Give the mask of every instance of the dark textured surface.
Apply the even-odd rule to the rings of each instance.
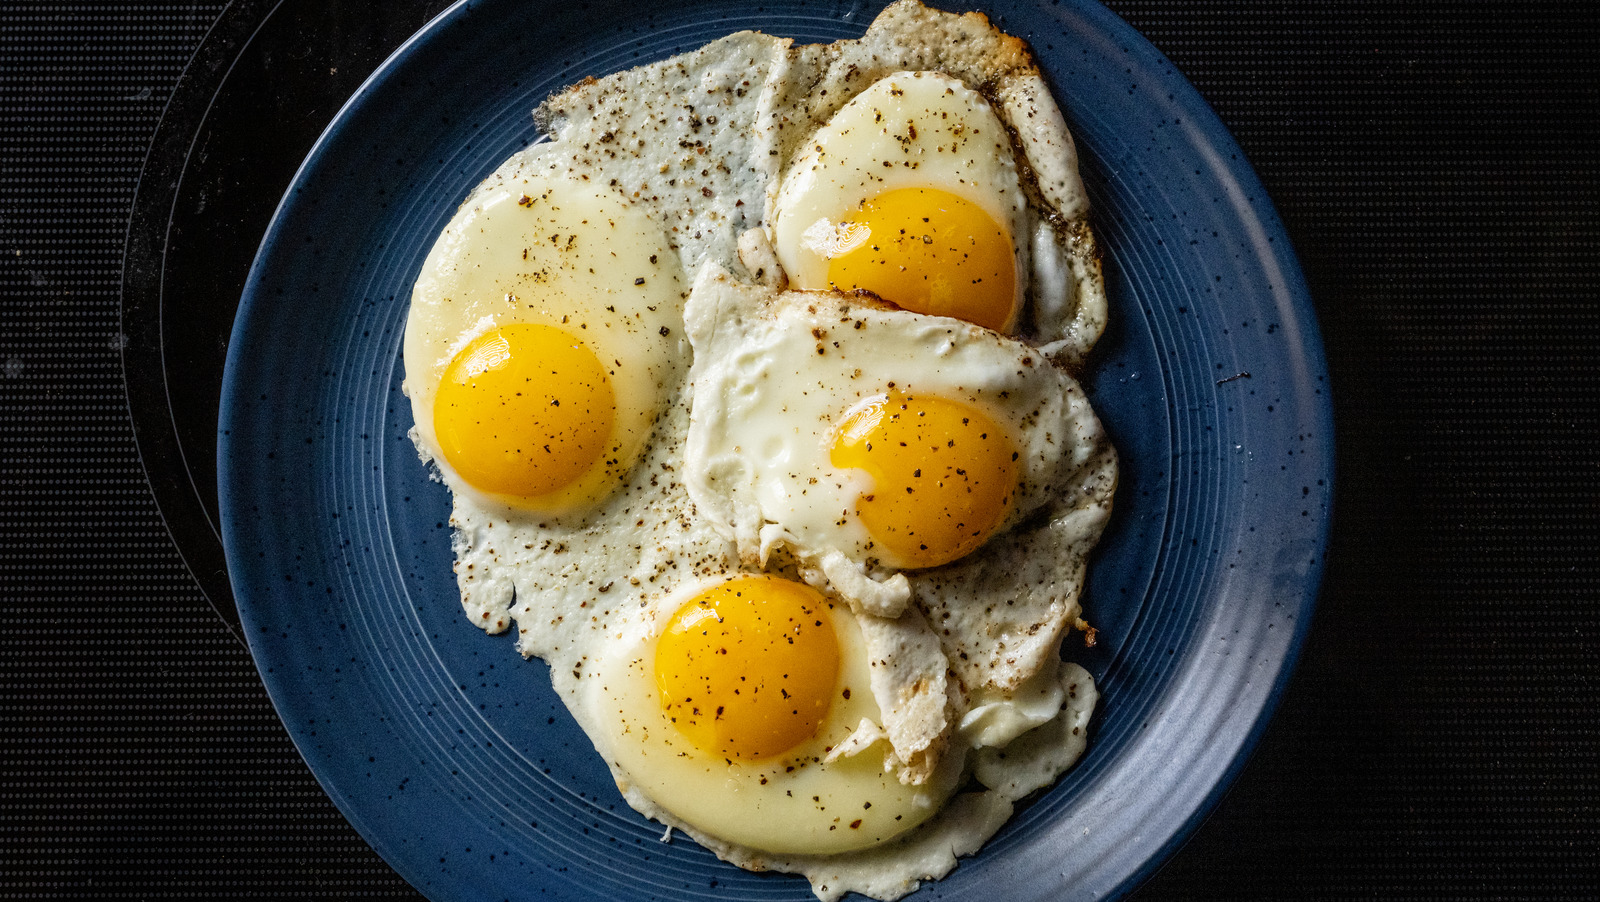
[[[1300,669],[1259,751],[1220,810],[1139,896],[1143,898],[1593,898],[1600,890],[1596,632],[1600,622],[1600,461],[1597,457],[1600,229],[1596,214],[1600,39],[1592,12],[1572,4],[1113,3],[1191,78],[1244,145],[1295,239],[1325,331],[1340,430],[1338,510],[1326,592]],[[230,307],[272,203],[317,132],[370,67],[428,16],[427,4],[289,3],[9,3],[0,8],[0,645],[0,898],[414,898],[334,810],[300,761],[267,702],[248,656],[207,601],[219,585],[193,540],[164,525],[176,450],[151,435],[150,403],[123,376],[151,365],[137,302],[154,244],[219,263],[185,290]],[[193,366],[171,408],[174,432],[204,428],[206,346],[155,356],[166,367]],[[214,51],[183,75],[201,41]],[[185,324],[161,323],[177,346]]]

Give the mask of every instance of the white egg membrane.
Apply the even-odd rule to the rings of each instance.
[[[811,47],[752,33],[736,34],[674,59],[580,84],[544,103],[535,116],[553,139],[513,156],[477,190],[539,170],[602,179],[657,221],[690,277],[709,260],[740,280],[772,281],[777,275],[748,231],[760,225],[783,164],[809,131],[878,77],[902,70],[941,70],[989,96],[1014,135],[1033,210],[1033,254],[1045,267],[1028,290],[1024,336],[1066,366],[1077,366],[1105,324],[1105,302],[1075,156],[1063,119],[1021,42],[997,32],[979,15],[953,16],[907,0],[885,9],[861,40]],[[938,737],[860,737],[862,748],[938,745],[958,735],[977,783],[921,827],[881,847],[830,856],[765,856],[687,827],[629,785],[626,774],[612,768],[627,801],[642,813],[687,833],[722,858],[747,869],[804,873],[819,898],[833,901],[851,890],[889,901],[949,872],[959,856],[973,853],[1008,819],[1015,801],[1056,779],[1082,752],[1096,693],[1087,671],[1057,658],[1062,634],[1077,618],[1084,559],[1108,515],[1116,458],[1101,436],[1088,454],[1099,463],[1093,489],[1015,535],[1006,550],[957,573],[944,568],[908,575],[916,603],[898,617],[863,620],[863,632],[887,665],[872,686],[884,711],[941,710],[935,730],[912,714],[900,719]],[[548,660],[553,684],[590,737],[601,735],[581,691],[607,643],[638,623],[678,585],[742,568],[737,544],[694,507],[682,479],[691,394],[687,379],[671,387],[649,444],[623,486],[589,512],[555,518],[485,509],[458,494],[452,518],[458,583],[468,620],[494,634],[516,625],[518,651]],[[959,629],[994,640],[957,660],[948,654],[948,636]],[[902,691],[932,677],[937,694]],[[739,262],[741,236],[751,267]]]

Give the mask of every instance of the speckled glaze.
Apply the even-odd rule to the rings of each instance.
[[[539,5],[528,0],[487,0],[456,5],[398,51],[349,102],[303,165],[263,241],[234,326],[219,427],[220,491],[230,572],[250,646],[275,705],[308,764],[352,823],[399,872],[432,899],[811,899],[803,878],[740,872],[634,814],[550,688],[543,663],[520,661],[508,636],[488,637],[462,618],[452,572],[446,489],[428,480],[406,436],[411,412],[401,392],[400,344],[410,286],[432,241],[467,191],[509,154],[538,138],[529,111],[565,84],[683,51],[742,27],[820,42],[861,34],[878,5],[823,2]],[[1112,523],[1091,566],[1085,604],[1100,644],[1068,652],[1093,672],[1104,694],[1085,758],[1054,787],[1021,809],[987,848],[911,898],[1105,899],[1128,892],[1192,831],[1238,771],[1276,703],[1303,638],[1322,573],[1332,490],[1332,412],[1314,314],[1288,240],[1259,183],[1215,115],[1166,59],[1111,13],[1085,0],[987,7],[992,19],[1032,43],[1076,136],[1106,263],[1112,324],[1090,360],[1084,383],[1121,455],[1123,478]]]

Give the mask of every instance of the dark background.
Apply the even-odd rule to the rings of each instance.
[[[1282,214],[1305,268],[1326,340],[1339,432],[1337,508],[1325,591],[1301,664],[1259,749],[1220,808],[1137,898],[1594,898],[1600,895],[1600,318],[1600,15],[1579,3],[1119,2],[1109,3],[1185,71],[1243,145]],[[0,20],[0,899],[417,898],[342,819],[304,766],[272,710],[235,628],[214,529],[212,437],[226,328],[267,217],[317,134],[371,69],[444,4],[436,1],[2,2]]]

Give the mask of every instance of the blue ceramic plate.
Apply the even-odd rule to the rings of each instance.
[[[852,2],[642,2],[602,0],[580,5],[487,0],[454,6],[400,49],[358,92],[313,149],[276,214],[251,273],[229,350],[220,425],[220,491],[230,572],[253,654],[279,714],[324,789],[377,851],[432,899],[811,899],[802,878],[737,871],[688,841],[659,842],[662,831],[624,805],[599,759],[550,689],[543,664],[519,659],[508,636],[487,637],[461,616],[452,570],[446,489],[428,480],[406,436],[412,414],[401,392],[401,338],[411,284],[431,243],[467,191],[507,156],[538,138],[529,110],[567,83],[665,57],[745,27],[814,42],[860,35],[877,8]],[[1089,0],[1022,1],[986,10],[1004,28],[1029,40],[1048,74],[1078,142],[1106,260],[1112,326],[1091,360],[1086,386],[1123,458],[1116,513],[1091,569],[1085,605],[1101,644],[1072,654],[1093,672],[1104,694],[1085,758],[1055,786],[1025,806],[983,850],[916,898],[1090,899],[1129,891],[1192,831],[1242,765],[1282,690],[1309,620],[1324,561],[1333,456],[1330,406],[1314,314],[1287,238],[1261,186],[1216,116],[1166,59],[1123,22]]]

